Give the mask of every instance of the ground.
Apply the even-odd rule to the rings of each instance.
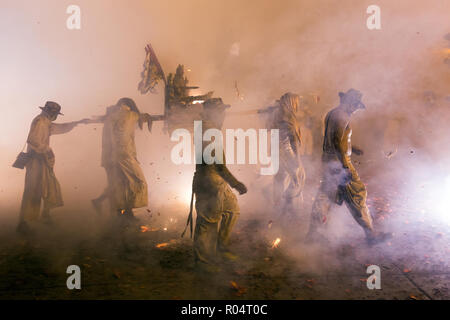
[[[108,216],[98,217],[92,212],[64,212],[64,219],[55,214],[55,226],[41,226],[35,240],[27,241],[15,234],[13,221],[5,221],[0,237],[0,299],[415,299],[449,299],[450,268],[449,225],[435,223],[405,201],[396,201],[404,196],[395,185],[370,188],[369,201],[376,228],[393,229],[394,235],[388,242],[370,247],[365,242],[363,233],[343,207],[338,209],[332,220],[339,222],[334,229],[339,230],[345,225],[344,232],[330,233],[331,244],[327,245],[306,245],[303,241],[310,212],[305,209],[296,222],[286,226],[277,226],[278,220],[265,213],[242,213],[232,238],[232,246],[241,259],[224,267],[221,273],[213,275],[198,273],[193,263],[192,242],[188,235],[180,238],[185,223],[184,219],[171,218],[163,212],[141,211],[139,223],[125,229],[112,225]],[[67,290],[67,267],[74,264],[80,266],[82,274],[82,290]],[[366,283],[368,265],[378,265],[381,269],[381,290],[368,290]],[[282,239],[275,248],[273,243],[276,238]],[[314,195],[313,190],[305,198]]]

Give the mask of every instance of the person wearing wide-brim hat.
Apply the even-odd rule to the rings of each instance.
[[[53,116],[56,115],[63,115],[65,114],[61,113],[61,107],[58,103],[51,101],[47,101],[44,107],[38,107],[42,110],[48,114]]]
[[[42,111],[32,122],[27,141],[27,149],[28,159],[25,166],[26,170],[25,184],[20,214],[20,221],[17,230],[20,233],[27,233],[31,232],[30,223],[40,220],[47,223],[51,222],[50,215],[50,210],[57,207],[63,206],[63,202],[60,185],[54,173],[55,156],[50,146],[50,135],[63,134],[69,132],[80,123],[86,123],[86,120],[66,123],[53,123],[61,113],[61,107],[58,103],[51,101],[47,101],[44,106],[40,108]],[[39,212],[43,201],[43,207],[42,214]]]
[[[362,92],[351,88],[347,93],[339,92],[340,105],[333,109],[325,117],[325,131],[323,143],[322,169],[323,173],[320,187],[312,208],[310,227],[307,237],[307,241],[314,242],[325,239],[318,230],[329,220],[329,212],[333,203],[340,205],[345,203],[353,217],[363,229],[366,235],[367,242],[371,245],[387,239],[391,234],[379,232],[375,232],[370,212],[366,203],[367,191],[354,166],[351,159],[352,150],[356,155],[362,155],[362,150],[352,147],[351,140],[352,130],[350,126],[350,119],[352,114],[361,109],[366,109],[365,105],[361,102]]]

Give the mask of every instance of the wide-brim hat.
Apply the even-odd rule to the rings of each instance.
[[[47,101],[44,107],[38,107],[42,110],[52,114],[65,115],[59,111],[61,111],[61,107],[58,103],[51,101]]]
[[[352,88],[353,89],[349,89],[346,93],[342,92],[339,92],[339,95],[341,103],[356,104],[357,104],[358,108],[362,109],[366,109],[366,107],[361,101],[362,97],[362,93],[359,91]]]

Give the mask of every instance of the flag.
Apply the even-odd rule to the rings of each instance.
[[[139,90],[141,94],[146,94],[149,90],[151,93],[155,93],[154,88],[160,80],[166,82],[165,76],[161,66],[151,45],[149,44],[145,47],[146,53],[146,57],[144,63],[144,69],[141,75],[141,80],[138,86],[138,90]]]

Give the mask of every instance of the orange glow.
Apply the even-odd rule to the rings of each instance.
[[[156,247],[157,248],[161,248],[165,247],[169,245],[169,243],[159,243],[161,244],[157,244]]]
[[[281,241],[281,240],[282,239],[279,238],[275,239],[272,243],[272,248],[277,248],[279,245]]]

